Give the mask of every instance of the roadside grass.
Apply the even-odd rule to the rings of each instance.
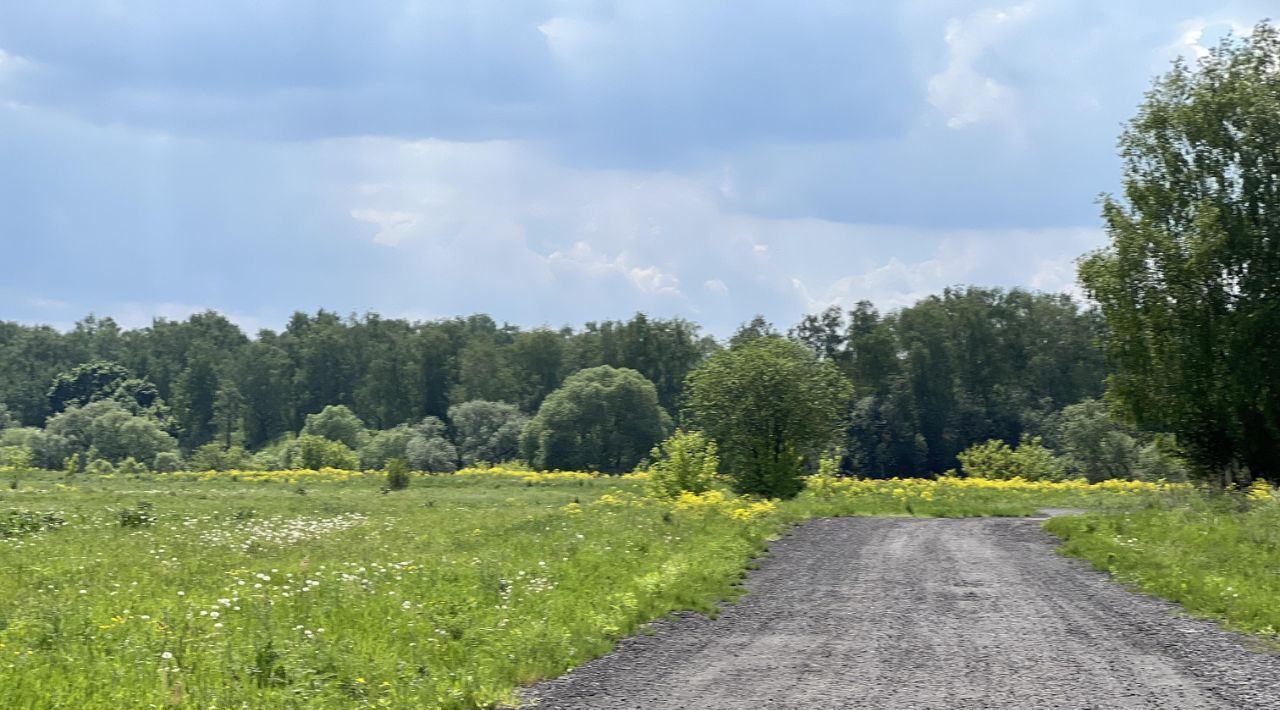
[[[1146,508],[1118,513],[1100,513],[1051,519],[1044,527],[1064,540],[1061,552],[1088,560],[1097,568],[1111,573],[1118,581],[1177,603],[1193,614],[1220,620],[1227,627],[1276,639],[1280,636],[1280,502],[1272,490],[1261,484],[1245,494],[1194,494],[1167,501],[1153,501]]]
[[[714,612],[719,603],[740,593],[739,582],[754,557],[789,525],[818,515],[1026,515],[1043,506],[1081,503],[1129,505],[1170,492],[1163,488],[1111,489],[1074,485],[949,480],[819,481],[793,502],[741,499],[719,490],[662,501],[646,498],[639,478],[494,467],[441,476],[416,475],[406,491],[383,492],[384,476],[333,470],[102,476],[24,473],[0,493],[0,676],[0,707],[146,707],[240,708],[329,707],[475,708],[511,705],[520,686],[561,673],[609,650],[615,641],[672,610]]]
[[[408,491],[380,494],[381,476],[300,475],[244,477],[143,476],[139,478],[32,478],[0,497],[2,507],[65,522],[61,526],[13,530],[0,543],[0,707],[142,707],[490,707],[512,702],[516,688],[608,652],[614,640],[636,632],[640,624],[676,609],[710,610],[735,594],[734,584],[779,524],[777,515],[747,512],[754,501],[685,506],[659,503],[640,497],[638,482],[570,476],[416,476]]]
[[[805,517],[859,515],[910,515],[932,517],[1031,516],[1044,507],[1101,509],[1128,509],[1189,494],[1193,489],[1187,484],[1132,481],[1105,481],[1091,485],[1083,480],[1051,481],[998,480],[946,477],[934,479],[912,478],[886,480],[812,477],[804,494],[795,502],[803,509]]]

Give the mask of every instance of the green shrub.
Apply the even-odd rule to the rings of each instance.
[[[1001,480],[1016,477],[1017,467],[1013,449],[1001,440],[992,439],[980,444],[974,444],[957,455],[963,475],[968,477]]]
[[[59,528],[67,523],[58,513],[46,512],[42,513],[25,510],[12,510],[0,518],[0,538],[13,537]]]
[[[1016,450],[1002,441],[994,439],[974,445],[957,455],[963,474],[969,477],[1002,480],[1017,478],[1028,480],[1061,480],[1064,476],[1063,468],[1050,450],[1043,446],[1039,437],[1024,437]]]
[[[447,473],[457,470],[458,455],[456,447],[448,440],[444,423],[435,417],[429,416],[411,428],[412,434],[407,441],[404,454],[408,464],[413,470]]]
[[[85,466],[85,472],[92,474],[112,474],[116,472],[116,468],[109,460],[98,458],[94,458]]]
[[[320,412],[307,415],[301,434],[305,436],[316,436],[342,443],[352,450],[357,450],[369,439],[364,424],[346,405],[328,405]]]
[[[64,459],[62,469],[65,474],[69,475],[81,472],[85,469],[85,457],[81,454],[77,452],[72,454]]]
[[[1014,454],[1019,476],[1025,480],[1036,481],[1044,480],[1049,481],[1062,480],[1065,476],[1065,472],[1061,464],[1051,451],[1042,444],[1040,437],[1028,437],[1024,436]]]
[[[1189,478],[1186,464],[1174,451],[1174,444],[1167,438],[1158,436],[1139,450],[1133,472],[1133,477],[1138,480],[1155,481],[1161,480],[1173,482],[1185,481]]]
[[[387,481],[387,489],[394,491],[403,490],[409,487],[411,478],[407,463],[402,459],[395,458],[388,461],[385,466]]]
[[[19,427],[0,430],[0,446],[21,446],[30,450],[33,456],[31,467],[56,471],[61,468],[64,461],[72,452],[71,444],[66,438],[35,427]]]
[[[155,472],[166,473],[179,471],[183,469],[183,462],[180,456],[175,452],[169,452],[167,451],[158,453],[153,461],[152,468]]]
[[[385,469],[388,462],[393,459],[405,459],[407,444],[415,432],[406,424],[401,424],[393,428],[372,433],[368,439],[357,452],[362,470],[372,470]]]
[[[354,451],[343,443],[314,435],[302,435],[291,443],[288,455],[288,465],[292,468],[311,469],[330,468],[348,470],[358,470],[360,464]]]
[[[143,463],[136,460],[132,457],[127,457],[115,466],[116,472],[127,475],[135,475],[143,473],[149,473],[150,469]]]
[[[251,465],[252,470],[261,470],[272,471],[285,469],[290,467],[290,458],[297,438],[292,434],[286,434],[285,436],[269,444],[253,454]]]
[[[211,442],[197,448],[191,455],[188,462],[191,470],[196,471],[223,471],[252,468],[253,458],[251,454],[239,446],[223,447],[221,443]]]
[[[146,501],[142,501],[132,507],[123,509],[118,514],[119,522],[122,527],[151,527],[156,521],[156,517],[153,511],[153,504]]]
[[[701,493],[711,489],[716,483],[719,464],[715,442],[707,440],[700,432],[686,432],[678,430],[674,434],[653,448],[650,455],[653,461],[648,468],[648,493],[654,497],[674,498],[684,491]]]
[[[12,445],[10,446],[0,446],[0,469],[9,469],[18,470],[31,468],[34,458],[34,454],[32,450],[26,446],[20,445]]]

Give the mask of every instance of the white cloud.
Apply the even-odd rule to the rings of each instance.
[[[984,9],[965,18],[952,18],[947,22],[944,37],[948,52],[946,68],[928,79],[927,92],[929,102],[946,116],[948,128],[957,129],[992,119],[1012,120],[1016,98],[1012,89],[979,70],[979,64],[990,47],[1009,35],[1031,12],[1032,2],[1025,2],[1004,10]]]
[[[578,241],[567,251],[554,251],[547,258],[547,263],[555,270],[586,273],[597,278],[613,276],[623,276],[639,291],[650,294],[681,296],[678,278],[652,265],[644,266],[632,265],[627,255],[623,254],[610,258],[598,252],[586,241]]]
[[[843,277],[826,286],[819,295],[812,294],[800,278],[793,279],[793,285],[806,301],[808,311],[817,311],[832,305],[850,308],[860,301],[869,300],[884,309],[905,307],[948,286],[963,281],[972,273],[975,257],[972,248],[938,258],[915,262],[905,262],[896,257],[891,257],[884,263],[868,271]]]
[[[792,276],[791,287],[803,300],[809,313],[833,305],[848,308],[863,300],[871,301],[882,309],[900,308],[954,285],[1019,287],[1048,292],[1064,292],[1081,299],[1082,293],[1075,279],[1075,262],[1078,256],[1105,243],[1105,233],[1095,228],[1070,229],[988,230],[919,230],[883,229],[884,238],[900,243],[913,241],[930,247],[923,258],[910,259],[894,255],[872,263],[857,272],[829,280],[802,275]]]
[[[414,212],[402,211],[385,211],[370,209],[352,209],[349,214],[356,220],[377,225],[379,229],[373,238],[374,242],[389,246],[397,246],[405,236],[422,220],[422,215]]]
[[[572,55],[580,51],[589,44],[597,32],[592,23],[584,19],[560,16],[552,18],[537,26],[538,31],[544,35],[548,48],[556,55]]]
[[[40,297],[36,296],[33,296],[23,299],[26,304],[39,309],[46,310],[66,310],[71,304],[64,300]]]
[[[195,314],[215,310],[242,329],[249,336],[255,335],[259,329],[270,327],[280,327],[276,324],[267,324],[260,318],[249,314],[230,312],[210,306],[165,302],[152,303],[126,302],[112,305],[98,311],[98,316],[111,316],[122,328],[131,329],[150,327],[155,319],[162,318],[172,321],[182,321]]]
[[[704,289],[712,294],[724,295],[728,293],[729,289],[723,280],[716,278],[718,279],[710,279],[704,282]]]
[[[0,80],[3,80],[20,72],[32,67],[32,62],[24,57],[10,53],[0,47]],[[14,102],[20,105],[23,102]]]
[[[420,297],[442,309],[485,310],[498,314],[551,302],[583,318],[623,317],[636,310],[668,315],[694,314],[716,332],[726,332],[747,313],[759,312],[785,324],[806,311],[869,299],[884,309],[904,306],[955,283],[1056,289],[1072,285],[1067,271],[1050,272],[1045,263],[1063,264],[1100,243],[1097,229],[960,229],[850,223],[811,218],[771,217],[744,213],[722,199],[723,167],[718,165],[701,172],[629,171],[567,166],[533,146],[516,142],[492,143],[409,142],[367,139],[331,143],[341,153],[354,151],[364,169],[346,188],[349,215],[388,231],[401,244],[395,259],[405,278],[381,278],[382,289],[409,282],[423,285]],[[475,280],[477,264],[487,273],[520,274],[520,279]],[[440,302],[440,291],[455,294],[459,307]]]
[[[1221,17],[1194,17],[1179,24],[1179,38],[1167,48],[1190,59],[1202,59],[1209,56],[1211,49],[1216,46],[1219,40],[1228,33],[1247,38],[1253,29],[1247,24],[1231,18]]]
[[[1084,292],[1077,279],[1076,258],[1042,260],[1036,264],[1036,270],[1028,280],[1028,285],[1034,289],[1047,292],[1059,292],[1066,293],[1079,300],[1084,300]]]

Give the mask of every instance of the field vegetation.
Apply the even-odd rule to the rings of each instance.
[[[513,702],[517,688],[596,657],[655,617],[680,608],[714,613],[718,602],[733,598],[748,561],[789,525],[815,515],[1025,515],[1044,505],[1136,505],[1184,487],[1137,482],[1086,483],[964,479],[866,481],[815,476],[805,492],[790,501],[734,496],[722,478],[701,492],[655,496],[647,475],[609,476],[578,472],[537,472],[518,467],[483,467],[445,475],[412,474],[407,490],[388,491],[385,473],[333,469],[104,475],[10,472],[0,523],[0,661],[0,698],[6,707],[494,707]]]
[[[1280,575],[1273,573],[1280,568],[1280,498],[1275,490],[1261,481],[1242,491],[1211,495],[1191,494],[1150,498],[1143,507],[1116,513],[1052,519],[1046,528],[1064,539],[1063,552],[1083,558],[1138,589],[1175,601],[1192,613],[1218,619],[1230,627],[1280,640]]]

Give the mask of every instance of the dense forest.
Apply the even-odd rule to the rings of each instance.
[[[1027,434],[1045,434],[1045,423],[1066,406],[1100,396],[1104,388],[1105,366],[1099,342],[1103,327],[1096,311],[1082,309],[1067,296],[980,288],[956,288],[887,314],[864,302],[848,312],[835,308],[806,317],[784,334],[759,318],[743,325],[727,344],[703,334],[695,323],[636,315],[629,320],[589,323],[580,329],[518,328],[482,315],[415,323],[375,315],[295,314],[281,333],[265,329],[251,337],[217,312],[198,313],[181,322],[159,319],[146,329],[124,330],[109,318],[87,317],[66,333],[44,326],[0,323],[0,398],[8,412],[7,444],[27,444],[43,467],[61,467],[67,455],[118,461],[131,456],[151,466],[157,453],[201,454],[200,465],[222,465],[214,450],[259,451],[333,424],[324,423],[350,414],[365,431],[344,441],[354,452],[369,448],[381,432],[399,432],[402,443],[417,435],[436,454],[419,459],[445,468],[471,457],[457,451],[471,421],[489,418],[492,431],[507,426],[510,438],[572,374],[601,366],[633,370],[653,385],[663,422],[625,425],[669,428],[682,422],[685,378],[707,357],[729,344],[761,335],[784,336],[808,347],[818,359],[834,363],[852,384],[843,464],[847,471],[870,476],[935,474],[957,466],[956,455],[972,444],[995,438],[1014,445]],[[99,442],[90,433],[104,428],[73,418],[80,410],[146,419],[155,425],[145,446]],[[509,442],[492,455],[518,456],[517,446]]]

